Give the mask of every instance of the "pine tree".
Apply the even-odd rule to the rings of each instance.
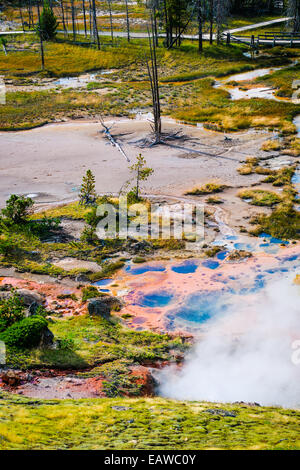
[[[38,32],[40,36],[43,41],[52,40],[54,39],[57,33],[58,23],[56,18],[52,10],[49,5],[48,0],[45,0],[42,13],[40,15],[39,22],[37,28]]]
[[[95,187],[95,178],[91,170],[87,170],[86,174],[83,178],[79,196],[80,200],[80,204],[88,205],[93,204],[95,203],[97,196],[97,195]]]
[[[151,168],[147,167],[147,163],[144,157],[140,154],[137,158],[136,163],[130,166],[129,169],[132,174],[133,174],[136,181],[136,185],[133,189],[132,191],[134,194],[137,201],[140,200],[140,185],[142,181],[146,181],[153,173],[155,171]]]

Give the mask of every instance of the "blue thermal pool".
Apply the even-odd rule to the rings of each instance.
[[[105,286],[109,284],[113,281],[113,279],[107,278],[108,279],[104,279],[94,282],[93,285],[96,286]]]
[[[206,260],[202,262],[202,266],[203,266],[210,269],[215,269],[219,267],[220,265],[220,263],[216,261],[212,260]]]
[[[154,266],[144,265],[136,267],[131,265],[130,265],[125,268],[125,270],[126,272],[131,274],[134,275],[140,275],[149,272],[163,272],[165,271],[165,267],[161,266]]]
[[[172,266],[172,271],[181,274],[186,274],[193,273],[197,270],[198,266],[198,264],[192,261],[185,261],[185,262],[181,264],[176,266]]]
[[[166,316],[171,324],[178,320],[200,324],[204,323],[216,315],[226,312],[229,307],[229,305],[223,293],[216,292],[202,293],[196,293],[189,295],[185,301],[184,305],[175,309]]]
[[[139,300],[138,303],[139,306],[144,307],[152,308],[165,307],[170,304],[174,297],[174,295],[169,292],[165,291],[161,291],[159,292],[155,292],[148,294],[143,295]]]

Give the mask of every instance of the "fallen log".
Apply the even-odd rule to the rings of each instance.
[[[111,127],[107,127],[104,123],[104,122],[101,116],[100,118],[100,122],[104,130],[103,129],[104,134],[108,139],[112,145],[112,146],[116,147],[119,152],[123,155],[127,162],[130,162],[130,160],[128,156],[126,154],[121,146],[114,138],[111,134],[110,131]]]

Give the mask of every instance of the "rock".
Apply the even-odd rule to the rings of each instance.
[[[112,409],[118,411],[124,411],[131,410],[132,408],[125,406],[111,406]]]
[[[249,258],[253,256],[252,253],[244,250],[233,250],[227,257],[228,260],[233,261],[237,261],[242,259]]]
[[[46,327],[42,333],[42,334],[39,346],[43,348],[48,348],[54,345],[54,336],[52,332],[50,331],[48,327]]]
[[[29,306],[28,311],[28,315],[26,316],[30,316],[35,314],[37,310],[40,305],[35,301]]]
[[[206,412],[211,414],[214,415],[225,417],[235,417],[237,416],[236,413],[232,412],[222,409],[207,409]]]
[[[88,311],[89,315],[93,315],[100,316],[103,318],[108,319],[110,318],[110,313],[111,309],[109,305],[105,302],[103,302],[103,299],[95,298],[93,298],[89,300],[88,305]]]
[[[36,292],[26,289],[17,289],[17,293],[22,300],[24,304],[25,305],[29,307],[33,304],[35,303],[38,305],[42,305],[44,300],[42,296]]]
[[[44,301],[42,296],[36,292],[26,289],[16,289],[16,291],[15,291],[23,302],[26,307],[31,307],[32,304],[38,306],[42,305]],[[6,299],[12,296],[13,292],[11,291],[4,290],[0,291],[0,298],[2,299]]]
[[[119,298],[112,296],[109,295],[101,297],[101,301],[104,305],[105,304],[111,308],[116,306],[122,307],[123,305],[123,304]]]
[[[145,240],[138,241],[138,240],[133,239],[129,239],[127,242],[126,247],[125,247],[129,252],[133,252],[135,254],[141,252],[145,252],[150,251],[151,247],[151,244]]]
[[[157,382],[154,377],[151,373],[151,370],[147,367],[139,365],[140,366],[134,366],[130,367],[131,375],[130,373],[131,381],[134,382],[139,388],[140,396],[144,396],[153,397],[155,394],[155,387],[157,386]],[[130,392],[129,395],[130,397]]]
[[[89,282],[89,278],[85,275],[83,274],[79,274],[81,275],[77,275],[75,278],[75,281],[80,283],[82,282],[84,283]]]
[[[22,378],[20,372],[12,370],[7,370],[9,371],[4,372],[1,377],[2,381],[7,385],[14,387],[18,386],[21,382]]]

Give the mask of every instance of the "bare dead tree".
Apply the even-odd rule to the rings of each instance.
[[[63,2],[63,0],[60,1],[61,13],[62,21],[64,32],[65,38],[68,35],[66,23],[65,18],[65,12]]]
[[[38,0],[37,3],[38,21],[38,23],[37,30],[40,41],[41,62],[42,66],[42,70],[46,69],[45,68],[44,48],[43,41],[43,36],[40,25],[40,0]]]
[[[19,3],[19,7],[20,17],[22,25],[22,29],[24,33],[25,31],[24,22],[22,8],[22,4],[20,0]]]
[[[75,11],[74,0],[71,0],[71,9],[72,23],[73,39],[74,43],[76,40],[76,33],[75,16]]]
[[[202,0],[198,0],[198,42],[198,47],[199,53],[202,53],[203,49],[203,19],[202,4]]]
[[[214,0],[209,0],[209,18],[210,30],[209,28],[210,33],[210,35],[209,33],[210,39],[209,39],[211,46],[213,43],[213,34],[214,16]]]
[[[156,43],[154,35],[154,23],[153,14],[150,17],[150,24],[151,30],[148,25],[148,37],[149,43],[150,59],[146,58],[146,63],[150,84],[152,98],[153,112],[154,121],[153,124],[153,131],[155,136],[155,140],[152,146],[161,142],[161,136],[162,132],[161,123],[161,112],[159,91],[159,87],[157,65]]]
[[[82,0],[83,16],[84,22],[85,38],[87,37],[87,30],[86,15],[85,0]]]
[[[113,44],[114,39],[113,30],[113,26],[112,9],[111,0],[108,0],[109,14],[110,18],[110,22],[111,38]]]
[[[100,50],[101,47],[100,42],[98,31],[97,20],[97,14],[95,0],[92,0],[93,21],[93,26],[94,36],[96,40],[98,50]]]
[[[126,21],[127,35],[127,39],[129,43],[130,41],[130,28],[129,15],[128,4],[128,0],[125,0],[126,14]]]
[[[163,0],[164,17],[165,23],[166,38],[166,42],[165,44],[167,48],[169,47],[170,43],[170,34],[169,21],[167,8],[167,4],[166,0]]]
[[[93,22],[92,17],[93,19],[92,9],[92,5],[91,0],[89,0],[89,24],[90,40],[91,44],[93,41]]]

